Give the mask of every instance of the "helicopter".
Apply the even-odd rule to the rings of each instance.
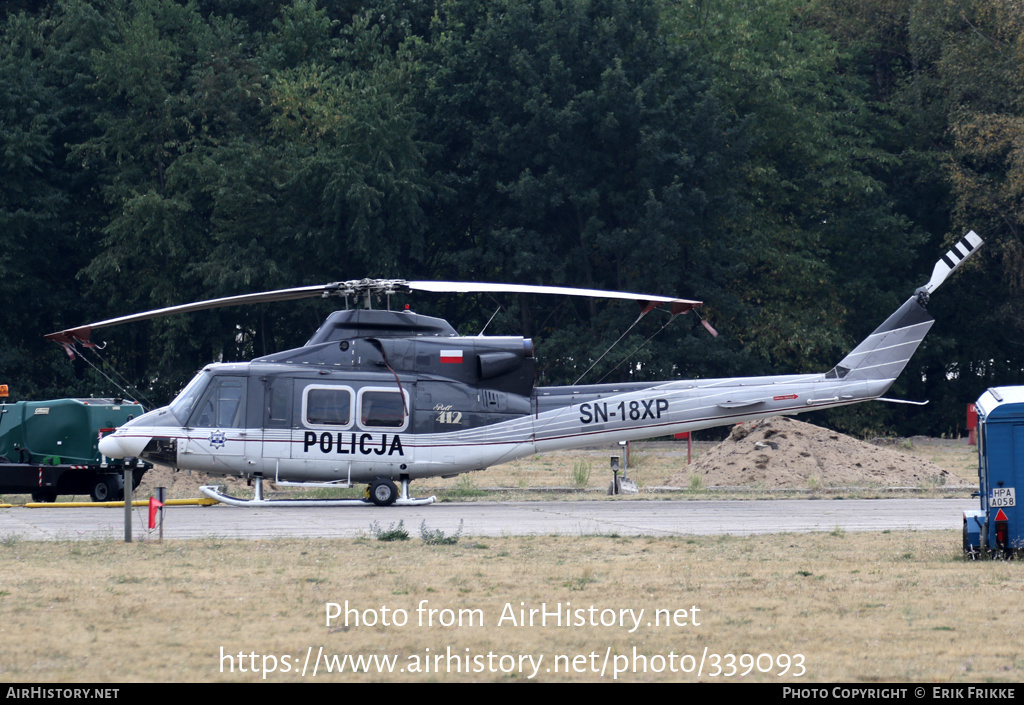
[[[535,387],[536,363],[532,341],[525,337],[460,336],[446,320],[415,313],[370,308],[371,296],[414,292],[502,292],[552,294],[634,300],[642,313],[664,306],[674,316],[697,310],[701,301],[633,293],[532,285],[363,279],[214,299],[124,316],[47,335],[72,353],[76,344],[92,347],[91,336],[96,329],[180,313],[241,304],[316,297],[365,297],[366,308],[334,311],[304,346],[241,362],[209,364],[167,405],[132,419],[99,441],[100,453],[111,458],[128,458],[256,482],[252,500],[223,494],[217,486],[202,486],[201,492],[221,502],[240,506],[366,504],[382,506],[428,504],[437,498],[412,498],[410,482],[431,477],[450,477],[543,452],[670,435],[778,415],[790,415],[873,400],[903,401],[883,398],[935,321],[925,309],[932,292],[982,245],[982,239],[971,230],[936,263],[930,279],[834,367],[825,373]],[[345,488],[366,484],[365,499],[266,499],[263,493],[263,480],[282,486]]]

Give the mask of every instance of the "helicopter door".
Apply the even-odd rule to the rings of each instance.
[[[263,380],[263,403],[260,412],[262,416],[260,423],[263,430],[262,439],[257,457],[261,456],[268,461],[267,472],[276,472],[278,461],[291,457],[293,419],[292,396],[294,381],[292,377],[271,377]]]
[[[207,469],[211,472],[225,472],[230,469],[242,471],[246,440],[245,415],[247,378],[240,376],[220,376],[214,378],[190,416],[186,429],[187,436],[186,451],[194,460],[189,464],[197,469]]]

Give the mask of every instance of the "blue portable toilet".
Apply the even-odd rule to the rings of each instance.
[[[979,482],[980,510],[964,511],[963,536],[964,550],[968,557],[976,558],[984,553],[1005,557],[1024,547],[1024,533],[1015,498],[1015,490],[1024,478],[1024,386],[990,388],[977,401],[978,424]]]

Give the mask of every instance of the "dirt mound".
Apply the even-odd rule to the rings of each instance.
[[[667,483],[671,486],[688,487],[691,476],[698,475],[703,486],[759,486],[769,488],[805,488],[853,486],[909,486],[940,485],[959,481],[945,470],[932,462],[890,449],[866,443],[840,433],[784,417],[771,418],[737,425],[727,439],[700,457],[695,463],[673,475]]]

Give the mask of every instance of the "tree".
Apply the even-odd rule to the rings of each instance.
[[[723,3],[699,1],[666,6],[673,40],[697,47],[714,75],[713,92],[748,147],[738,183],[740,204],[724,228],[725,236],[750,241],[728,287],[741,301],[737,329],[743,343],[768,369],[800,371],[825,370],[893,310],[918,285],[907,277],[927,234],[914,224],[899,201],[906,133],[884,100],[902,76],[900,68],[878,61],[878,42],[867,38],[865,16],[876,17],[875,7],[855,12],[844,2],[784,0],[757,2],[736,1]],[[856,431],[885,423],[875,409],[859,408],[845,419],[834,415],[832,421]],[[887,36],[879,26],[871,37]]]
[[[252,35],[241,21],[168,0],[128,2],[113,11],[114,34],[91,56],[98,101],[98,133],[76,146],[75,155],[98,175],[111,214],[103,229],[103,249],[86,270],[98,292],[121,310],[138,310],[252,291],[396,272],[402,261],[423,257],[420,202],[431,187],[424,178],[407,79],[411,65],[409,54],[391,51],[381,39],[379,29],[360,17],[344,28],[313,0],[298,0],[282,6],[266,36]],[[210,359],[238,359],[300,344],[318,326],[320,315],[312,305],[294,305],[285,312],[281,307],[212,312],[144,327],[125,364],[160,388],[155,396],[167,396]],[[123,278],[126,272],[148,286],[134,287]]]
[[[711,268],[730,245],[712,236],[715,221],[729,202],[727,140],[703,76],[684,48],[671,50],[660,36],[657,4],[608,0],[523,3],[448,2],[440,6],[422,52],[430,76],[422,108],[428,133],[438,146],[429,165],[451,196],[437,203],[437,213],[449,254],[441,266],[488,280],[704,295],[718,290]],[[547,303],[521,297],[508,304],[518,320],[505,322],[513,330],[544,337],[545,381],[574,381],[637,314],[591,301]],[[678,328],[669,345],[620,369],[612,378],[628,378],[696,367],[678,353],[686,328]],[[605,362],[597,377],[610,371]]]
[[[0,372],[16,398],[51,396],[73,384],[73,372],[57,348],[43,339],[42,335],[59,327],[61,312],[82,311],[75,275],[89,258],[89,225],[93,212],[81,197],[89,188],[73,165],[68,165],[65,145],[82,133],[87,103],[77,91],[80,85],[65,78],[77,75],[79,52],[104,31],[101,23],[87,8],[68,8],[81,29],[96,31],[89,39],[70,35],[62,18],[52,19],[46,15],[10,14],[0,27],[4,39],[0,44],[0,167],[3,173],[0,203],[0,290],[6,305],[0,315]]]
[[[953,206],[946,244],[973,228],[985,238],[986,245],[956,285],[961,292],[955,301],[944,301],[942,312],[949,316],[949,333],[942,334],[928,363],[925,375],[941,382],[939,402],[925,415],[930,424],[953,432],[962,428],[965,404],[976,399],[989,386],[1024,383],[1024,319],[1020,313],[1024,303],[1024,252],[1021,151],[1024,140],[1024,96],[1021,89],[1024,70],[1024,13],[1018,4],[1003,1],[952,3],[933,0],[914,2],[911,27],[916,73],[907,89],[905,103],[919,105],[940,127],[934,140],[942,146],[943,174],[947,177]]]

